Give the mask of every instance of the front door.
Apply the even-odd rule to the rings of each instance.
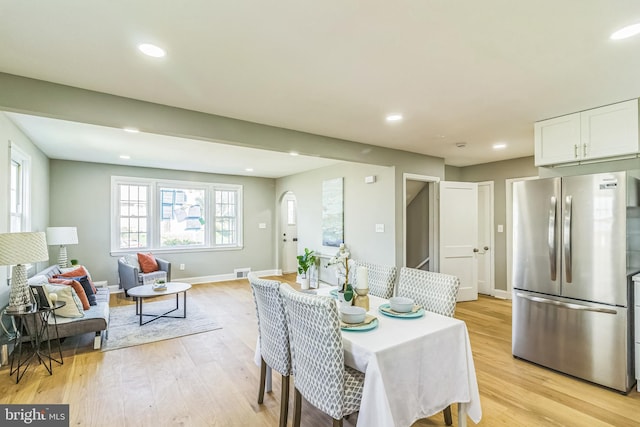
[[[477,271],[477,261],[478,217],[477,213],[478,205],[477,184],[465,182],[451,182],[441,181],[440,186],[439,214],[440,232],[440,258],[439,272],[457,276],[460,280],[460,286],[457,301],[477,300],[478,296]]]
[[[282,200],[281,207],[281,228],[281,249],[282,258],[281,263],[283,273],[292,273],[297,271],[297,211],[296,196],[291,192],[287,192]]]

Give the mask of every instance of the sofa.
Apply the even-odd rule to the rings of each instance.
[[[88,310],[83,310],[83,317],[69,317],[55,316],[55,320],[58,328],[58,337],[63,338],[88,333],[94,333],[94,349],[101,349],[103,336],[108,339],[109,313],[109,303],[110,293],[108,287],[103,287],[96,287],[97,291],[95,295],[96,299],[96,305],[92,305]],[[29,285],[35,285],[47,283],[48,279],[62,273],[58,265],[52,265],[41,271],[28,280]],[[48,325],[49,331],[49,336],[55,336],[55,331],[54,316],[50,316]]]
[[[118,259],[118,271],[120,283],[120,287],[124,290],[127,295],[128,290],[134,287],[143,285],[152,284],[158,279],[162,279],[168,282],[171,281],[171,264],[169,261],[155,257],[159,270],[147,273],[143,273],[135,255],[128,255]]]

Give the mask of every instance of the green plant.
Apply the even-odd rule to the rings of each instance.
[[[307,248],[304,249],[304,254],[297,256],[298,264],[298,273],[302,275],[303,273],[305,276],[309,268],[316,263],[316,257],[313,250],[310,250]]]
[[[78,264],[78,260],[76,259],[71,259],[70,261],[71,265],[75,266],[76,265]]]

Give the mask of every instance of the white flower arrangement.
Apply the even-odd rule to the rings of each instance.
[[[333,256],[325,267],[328,267],[332,265],[336,265],[336,277],[338,278],[338,282],[342,282],[343,291],[346,291],[348,286],[351,282],[350,278],[350,274],[352,270],[352,264],[353,262],[350,258],[350,253],[345,244],[341,243],[338,251],[335,256]]]

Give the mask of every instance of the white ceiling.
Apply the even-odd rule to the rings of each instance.
[[[82,1],[0,0],[0,71],[173,106],[349,140],[442,157],[448,165],[462,166],[533,155],[533,121],[640,96],[640,37],[614,42],[608,36],[620,27],[640,21],[640,2],[633,0],[549,0],[527,1],[499,0],[368,0],[289,0],[179,1],[138,0]],[[65,145],[48,143],[44,150],[57,148],[60,156],[71,156],[84,141],[67,151],[76,133],[65,139],[62,132],[73,131],[74,125],[60,131],[55,121],[23,119],[21,125],[37,144],[45,144],[50,135],[59,133]],[[135,46],[143,41],[158,44],[168,51],[164,59],[140,56]],[[384,121],[385,114],[402,112],[405,121],[391,125]],[[490,147],[496,142],[507,142],[507,148],[496,152]],[[114,131],[100,127],[93,135],[98,139],[103,131]],[[466,148],[456,148],[458,142],[466,142]],[[82,126],[81,135],[91,132]]]

